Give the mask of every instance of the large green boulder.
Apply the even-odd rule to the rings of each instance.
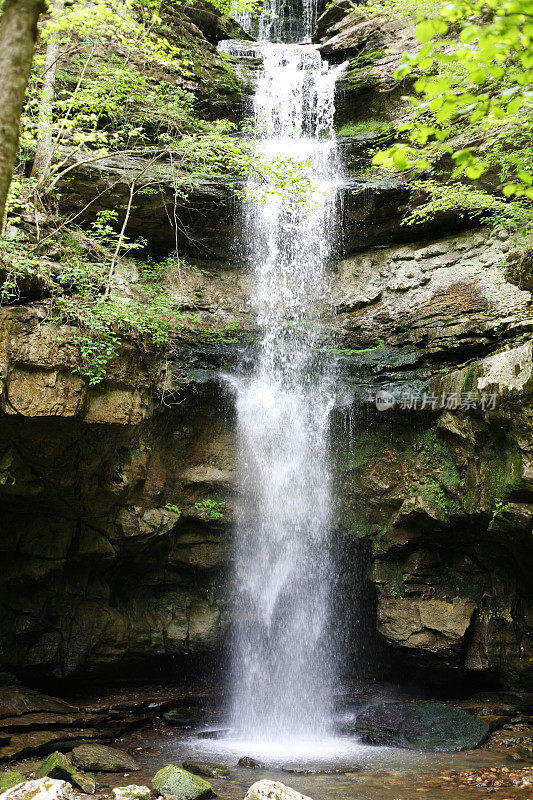
[[[74,748],[71,755],[75,765],[82,769],[86,769],[95,771],[114,772],[129,772],[141,769],[140,767],[130,755],[124,751],[99,744],[85,744]]]
[[[189,772],[174,765],[168,765],[160,770],[153,778],[152,783],[154,790],[161,796],[175,798],[175,800],[204,800],[216,796],[210,784],[201,778]]]
[[[488,724],[458,708],[431,701],[386,702],[370,706],[357,716],[355,729],[365,742],[431,752],[452,752],[475,748],[482,744],[489,734]]]

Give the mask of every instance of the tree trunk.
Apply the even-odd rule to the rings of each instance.
[[[55,96],[55,90],[60,37],[58,31],[52,31],[46,50],[41,98],[39,108],[38,133],[38,140],[32,172],[32,177],[37,179],[39,188],[45,186],[49,176],[54,149],[52,133],[53,111],[53,104]],[[63,6],[63,0],[54,0],[53,8],[59,11]]]
[[[19,143],[20,121],[25,99],[25,94],[31,70],[35,45],[37,38],[37,25],[45,4],[43,0],[6,0],[0,23],[0,210],[0,223],[4,218],[7,196],[11,182]]]

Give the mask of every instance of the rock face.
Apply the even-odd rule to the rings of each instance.
[[[358,715],[356,722],[356,730],[362,737],[365,742],[431,752],[450,752],[476,748],[488,737],[489,729],[488,724],[459,709],[434,702],[420,702],[387,703],[371,706]]]
[[[528,255],[518,257],[508,232],[480,226],[470,217],[456,214],[411,226],[405,220],[417,201],[407,183],[367,171],[372,152],[400,119],[408,86],[395,84],[393,73],[402,53],[417,45],[412,30],[365,18],[342,0],[322,15],[315,39],[330,59],[351,61],[337,96],[337,123],[385,122],[385,131],[361,130],[340,139],[350,181],[344,198],[344,250],[332,266],[332,309],[324,324],[331,333],[343,404],[332,420],[335,489],[339,502],[335,527],[345,552],[342,579],[347,621],[363,613],[390,675],[407,671],[432,682],[465,677],[521,690],[533,681],[532,615],[533,437],[532,299]],[[21,297],[0,309],[0,665],[24,677],[82,675],[131,670],[140,675],[169,660],[190,671],[220,652],[226,634],[231,535],[238,495],[232,402],[218,373],[253,355],[257,330],[248,301],[251,277],[234,259],[238,220],[231,190],[223,182],[196,182],[178,210],[178,252],[189,252],[168,292],[183,310],[180,324],[164,352],[123,337],[102,383],[93,385],[79,373],[81,354],[69,325],[50,325],[46,290],[33,274],[21,283]],[[71,155],[73,168],[59,198],[64,211],[75,214],[95,199],[79,221],[88,226],[97,210],[125,210],[132,181],[143,172],[141,191],[135,196],[127,234],[146,236],[156,257],[176,247],[174,172],[167,160],[148,170],[141,157],[105,158],[89,163]],[[249,88],[244,76],[258,67],[253,48],[237,64],[217,53],[213,43],[236,29],[204,3],[185,8],[166,3],[161,14],[178,39],[200,53],[189,76],[165,76],[194,94],[196,108],[207,118],[240,119]],[[15,692],[8,698],[0,688],[1,759],[75,744],[80,711],[53,699]],[[123,258],[111,283],[114,298],[135,297],[135,265]],[[108,741],[104,728],[117,732],[111,717],[83,714],[84,741]],[[353,662],[360,660],[361,637],[353,636]],[[389,398],[386,413],[375,401],[379,390]],[[349,572],[355,563],[369,565],[364,575]],[[22,742],[20,726],[32,729]]]

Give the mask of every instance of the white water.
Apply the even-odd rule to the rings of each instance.
[[[332,627],[331,496],[328,438],[329,416],[334,404],[334,369],[331,356],[320,353],[324,342],[321,322],[329,300],[328,264],[336,243],[337,193],[343,179],[333,134],[335,83],[344,67],[329,68],[312,45],[262,43],[250,46],[264,58],[253,102],[259,172],[249,179],[243,213],[244,256],[255,276],[254,303],[262,338],[251,376],[230,378],[237,392],[237,419],[242,502],[236,540],[232,728],[238,739],[267,743],[324,742],[332,730],[332,695],[337,663],[334,645],[327,636]],[[268,165],[279,165],[279,159],[288,159],[300,177],[298,202],[295,186],[271,191]]]

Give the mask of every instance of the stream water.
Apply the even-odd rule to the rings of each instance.
[[[235,586],[231,727],[239,739],[292,748],[296,742],[321,743],[332,733],[332,692],[337,666],[337,654],[329,636],[332,626],[331,577],[334,570],[330,555],[331,501],[328,437],[330,413],[334,405],[335,362],[325,350],[321,322],[329,295],[328,264],[336,245],[338,191],[343,178],[333,133],[335,83],[344,67],[326,65],[314,45],[262,42],[253,48],[263,61],[253,101],[255,148],[258,167],[248,181],[243,211],[242,255],[255,276],[253,301],[261,334],[260,348],[251,375],[230,379],[236,388],[240,483],[243,501],[237,528]],[[311,11],[303,27],[312,25]],[[280,175],[289,185],[278,186]]]

